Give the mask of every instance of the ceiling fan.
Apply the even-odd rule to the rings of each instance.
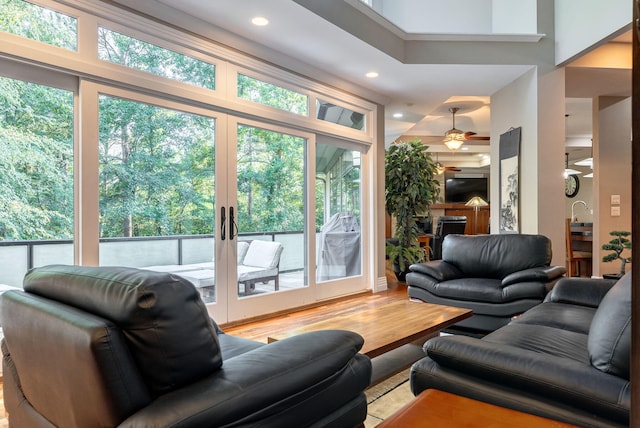
[[[436,152],[436,160],[435,164],[436,168],[436,175],[440,175],[444,173],[445,171],[449,171],[460,172],[461,170],[460,168],[452,166],[444,166],[438,159],[438,155]]]
[[[454,151],[460,148],[465,141],[480,140],[489,140],[491,137],[480,136],[476,136],[476,132],[464,132],[456,128],[455,127],[455,114],[460,110],[459,107],[453,107],[448,109],[452,114],[452,129],[448,130],[445,134],[445,138],[444,143],[450,150]]]
[[[476,132],[469,131],[464,133],[464,140],[471,141],[486,141],[490,140],[490,136],[476,136]]]

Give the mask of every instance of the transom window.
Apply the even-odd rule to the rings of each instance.
[[[215,66],[207,62],[124,35],[117,32],[100,27],[98,37],[98,53],[100,59],[174,80],[213,90],[215,89]]]
[[[238,73],[238,89],[237,94],[239,98],[276,108],[286,111],[306,116],[308,115],[308,98],[307,96],[291,90]]]
[[[3,0],[1,4],[2,12],[0,16],[0,30],[59,47],[75,51],[77,50],[77,20],[73,17],[20,0]]]

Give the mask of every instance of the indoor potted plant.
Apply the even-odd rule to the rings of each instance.
[[[438,201],[440,190],[440,183],[435,179],[436,171],[436,166],[427,147],[418,139],[407,142],[394,142],[387,151],[385,157],[385,193],[386,209],[389,215],[395,218],[396,224],[393,242],[388,242],[386,248],[387,255],[399,280],[404,281],[404,275],[409,270],[409,265],[424,260],[424,254],[417,241],[418,229],[413,216],[429,211],[430,205]]]
[[[631,257],[623,257],[622,252],[626,249],[631,249],[631,241],[625,237],[632,235],[630,231],[611,231],[610,235],[615,237],[607,243],[602,245],[601,249],[609,251],[611,252],[602,258],[602,262],[610,262],[616,260],[620,260],[620,269],[618,274],[606,274],[602,276],[606,278],[619,279],[625,274],[626,263],[631,263]]]

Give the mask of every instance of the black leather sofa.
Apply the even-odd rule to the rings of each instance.
[[[4,400],[10,426],[21,427],[294,427],[357,427],[366,419],[367,403],[363,392],[370,382],[371,366],[369,358],[358,353],[363,341],[359,335],[344,331],[324,331],[301,335],[267,345],[222,333],[211,319],[194,286],[187,281],[171,274],[126,268],[98,268],[70,266],[49,266],[28,271],[24,281],[24,291],[8,291],[2,296],[0,317],[4,333],[3,350]]]
[[[566,271],[565,266],[550,266],[552,256],[550,239],[541,235],[505,234],[503,235],[447,235],[444,240],[442,250],[442,259],[411,265],[410,271],[406,276],[409,297],[430,303],[473,309],[473,316],[455,325],[454,328],[468,330],[474,333],[484,333],[492,331],[508,323],[512,317],[521,313],[542,302],[547,293]]]
[[[631,300],[631,274],[627,274],[620,281],[582,278],[565,278],[559,281],[542,304],[531,309],[507,325],[480,339],[464,336],[443,336],[428,340],[424,347],[427,356],[413,365],[410,376],[412,392],[416,395],[429,387],[583,427],[621,427],[629,425],[630,392]]]

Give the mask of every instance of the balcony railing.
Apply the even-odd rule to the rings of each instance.
[[[122,266],[139,267],[159,265],[192,264],[213,261],[214,243],[215,236],[210,235],[181,235],[154,237],[100,238],[100,266]],[[52,264],[74,264],[73,240],[30,240],[28,241],[0,241],[0,284],[4,284],[21,287],[24,276],[30,268]],[[280,263],[280,273],[303,270],[305,257],[304,233],[300,231],[288,231],[286,232],[241,233],[237,239],[242,240],[260,239],[281,242],[284,248]]]

